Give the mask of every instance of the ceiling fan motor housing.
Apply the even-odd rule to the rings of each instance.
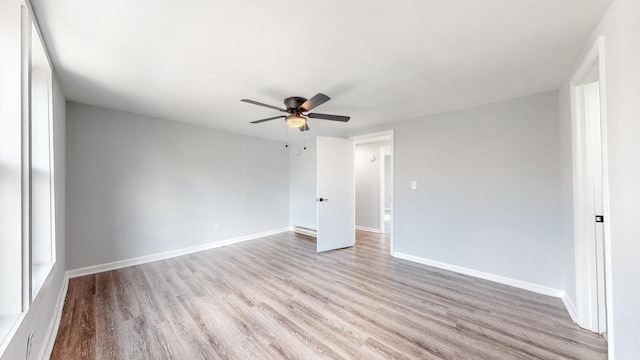
[[[288,112],[292,114],[298,111],[298,109],[303,103],[307,101],[307,99],[302,97],[289,97],[284,100],[284,103],[286,107]]]

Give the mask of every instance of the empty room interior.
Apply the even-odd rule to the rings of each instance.
[[[0,360],[82,359],[639,359],[640,343],[640,9],[640,0],[539,0],[273,1],[0,0]]]

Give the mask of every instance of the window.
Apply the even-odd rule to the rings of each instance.
[[[52,70],[42,41],[23,0],[1,0],[0,5],[0,358],[55,263],[55,219],[53,149],[52,126],[53,122],[52,105]]]
[[[0,295],[0,344],[5,339],[23,310],[22,297],[23,287],[22,266],[23,262],[22,243],[22,165],[22,122],[21,99],[22,94],[21,77],[22,53],[21,43],[22,5],[16,1],[0,1]]]
[[[32,24],[31,37],[31,147],[31,216],[32,296],[35,297],[55,262],[55,253],[53,225],[53,206],[52,196],[53,192],[51,132],[52,118],[51,110],[52,88],[52,71],[41,40],[38,34],[36,27]]]

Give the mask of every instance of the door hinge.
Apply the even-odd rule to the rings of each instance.
[[[595,222],[598,223],[603,223],[604,221],[604,216],[602,215],[596,215],[595,218]]]

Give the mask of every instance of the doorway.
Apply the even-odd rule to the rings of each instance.
[[[604,39],[600,37],[576,73],[571,83],[572,110],[574,194],[574,236],[576,271],[576,321],[580,326],[603,335],[606,340],[609,330],[607,315],[610,311],[610,288],[609,236],[608,185],[606,147],[605,77],[603,59]]]
[[[380,197],[381,203],[380,207],[381,211],[381,222],[380,227],[383,233],[389,234],[391,230],[391,205],[392,201],[391,192],[391,146],[384,146],[380,148],[381,170],[380,180],[381,184],[380,191]]]
[[[355,226],[356,230],[372,232],[389,236],[390,253],[393,253],[393,144],[393,131],[385,131],[350,138],[354,141],[355,202],[356,216]]]

